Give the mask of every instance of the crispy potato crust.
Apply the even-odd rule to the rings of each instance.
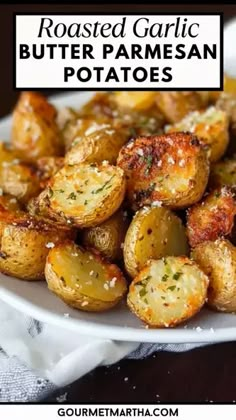
[[[209,165],[207,153],[203,144],[194,135],[187,133],[171,133],[158,136],[140,137],[131,141],[121,149],[118,159],[118,165],[124,170],[127,182],[127,197],[132,208],[136,210],[142,206],[151,204],[160,201],[167,206],[174,209],[187,207],[196,202],[201,198],[204,192],[208,181],[209,171]]]
[[[206,241],[213,241],[222,236],[230,235],[234,226],[234,219],[236,212],[235,192],[229,188],[223,187],[213,191],[199,203],[198,203],[187,211],[187,233],[190,245],[194,247],[200,243]]]
[[[206,301],[207,289],[209,282],[208,278],[199,268],[196,263],[184,256],[177,257],[169,257],[158,260],[151,260],[132,282],[130,286],[127,301],[129,308],[143,321],[151,327],[172,327],[190,318],[200,310]]]
[[[236,312],[236,248],[227,240],[223,239],[219,239],[214,242],[204,242],[198,245],[192,252],[192,257],[206,274],[207,274],[210,280],[210,283],[208,291],[208,305],[212,308],[222,312]]]
[[[125,238],[124,247],[124,256],[125,268],[131,277],[135,277],[150,259],[157,259],[166,256],[171,255],[175,256],[180,255],[187,255],[189,251],[185,229],[181,221],[173,212],[166,208],[160,207],[145,207],[136,213],[130,225]]]
[[[58,245],[49,252],[45,269],[45,274],[49,289],[70,306],[85,311],[89,311],[100,312],[112,308],[122,299],[126,292],[127,288],[126,281],[120,269],[114,264],[109,263],[96,250],[91,250],[87,251],[71,242],[67,242]]]
[[[202,112],[196,111],[187,115],[184,119],[177,123],[171,126],[166,126],[166,132],[174,132],[185,131],[190,132],[201,138],[204,143],[209,146],[210,157],[210,161],[213,162],[218,161],[224,154],[228,145],[229,141],[229,121],[228,114],[224,111],[217,109],[214,107],[209,107],[206,111]]]
[[[30,162],[36,162],[38,158],[45,156],[57,156],[62,154],[63,150],[62,142],[56,122],[56,109],[50,104],[49,104],[44,96],[40,94],[32,92],[25,92],[20,95],[19,100],[13,113],[12,140],[12,144],[22,158]]]

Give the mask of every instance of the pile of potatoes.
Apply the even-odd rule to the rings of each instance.
[[[70,306],[79,310],[100,312],[112,308],[125,298],[131,311],[150,327],[172,327],[192,317],[206,304],[217,311],[236,312],[236,231],[235,226],[236,204],[236,156],[236,80],[225,77],[225,92],[117,92],[96,94],[82,109],[66,108],[58,111],[40,93],[22,92],[13,113],[11,142],[0,142],[0,272],[24,280],[46,280],[49,289]]]

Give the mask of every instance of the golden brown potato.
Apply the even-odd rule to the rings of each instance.
[[[188,319],[197,313],[202,307],[206,301],[207,289],[209,282],[208,278],[199,268],[196,263],[184,256],[169,257],[156,260],[152,260],[147,264],[133,281],[130,286],[127,301],[129,308],[143,321],[151,327],[172,327]]]
[[[169,123],[174,123],[178,122],[185,117],[188,113],[193,111],[200,110],[206,107],[208,101],[208,97],[198,92],[177,92],[156,92],[156,101],[157,105],[160,110],[164,115],[166,119]]]
[[[214,107],[209,107],[206,111],[202,112],[196,111],[187,115],[184,119],[177,123],[171,126],[166,126],[166,132],[174,132],[185,131],[190,132],[197,136],[201,138],[201,140],[209,146],[209,152],[210,150],[209,158],[211,162],[218,161],[224,154],[228,145],[229,141],[229,119],[227,113]]]
[[[85,311],[93,311],[98,312],[107,310],[113,307],[122,299],[126,292],[127,288],[126,281],[120,269],[115,265],[108,262],[96,251],[86,251],[72,242],[66,242],[58,245],[49,252],[45,269],[45,274],[49,289],[70,306]]]
[[[222,93],[224,94],[221,94],[217,102],[216,101],[216,106],[217,108],[226,112],[228,116],[229,120],[229,134],[230,140],[229,145],[227,151],[227,155],[231,157],[235,152],[236,154],[236,96],[225,93]]]
[[[30,162],[36,162],[38,158],[45,156],[59,156],[63,153],[62,141],[60,137],[56,122],[56,111],[54,107],[47,102],[46,98],[40,94],[32,92],[24,92],[21,95],[13,114],[12,139],[12,144],[22,158]]]
[[[208,181],[209,169],[209,163],[207,153],[204,146],[196,137],[188,133],[172,133],[164,135],[145,137],[141,137],[131,141],[121,149],[118,159],[118,165],[124,170],[127,181],[127,196],[131,207],[135,210],[145,205],[148,205],[160,201],[167,206],[174,209],[187,207],[196,202],[201,198],[204,192]]]
[[[234,218],[236,214],[236,206],[235,193],[230,188],[222,187],[213,191],[203,199],[203,201],[198,203],[187,211],[187,233],[190,245],[194,247],[200,243],[206,241],[213,241],[222,236],[230,235],[234,226]]]
[[[83,230],[81,234],[82,238],[82,244],[86,247],[94,248],[101,252],[101,254],[111,260],[116,260],[121,258],[123,254],[123,250],[122,249],[125,237],[129,222],[128,221],[127,212],[122,209],[120,209],[107,220],[98,226],[93,227]]]
[[[158,259],[165,256],[172,255],[170,256],[184,255],[188,254],[188,247],[185,229],[180,219],[172,212],[169,209],[161,207],[145,207],[136,213],[130,225],[125,238],[124,247],[124,257],[125,267],[130,276],[134,278],[150,259]]]
[[[40,191],[40,184],[39,179],[34,168],[28,165],[22,163],[16,156],[16,152],[10,149],[9,146],[1,142],[0,145],[0,187],[4,193],[13,195],[24,204],[31,198],[37,195]]]
[[[210,187],[220,187],[225,185],[230,186],[236,186],[236,159],[229,159],[216,163],[211,167],[209,183]]]
[[[104,118],[95,118],[87,119],[80,125],[78,125],[78,121],[82,121],[81,119],[76,121],[77,126],[77,131],[74,135],[71,147],[65,155],[65,164],[74,165],[82,162],[91,163],[101,163],[106,160],[113,165],[116,161],[121,147],[125,144],[129,137],[130,131],[123,127],[113,123],[111,119]]]
[[[8,275],[25,280],[44,280],[44,269],[46,261],[46,257],[50,248],[60,241],[73,236],[68,230],[60,230],[52,225],[45,222],[44,220],[30,216],[25,213],[17,211],[7,211],[0,206],[0,271]]]
[[[128,109],[132,109],[137,110],[137,111],[150,109],[155,103],[157,93],[152,91],[116,91],[118,92],[114,92],[113,99],[117,105],[118,107],[122,107]]]
[[[223,239],[219,239],[214,242],[204,242],[198,245],[192,252],[192,257],[206,274],[208,275],[210,282],[208,292],[208,305],[212,308],[218,311],[229,312],[236,312],[236,248],[227,240]]]
[[[58,222],[67,224],[81,228],[85,228],[98,225],[108,219],[120,206],[123,200],[125,193],[125,180],[123,171],[119,168],[105,163],[100,165],[90,164],[83,164],[63,167],[49,182],[47,187],[31,205],[30,212],[32,213],[36,212],[44,216],[48,213],[48,217],[58,220]]]

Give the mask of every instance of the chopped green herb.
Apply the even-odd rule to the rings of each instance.
[[[75,191],[79,194],[83,194],[83,191],[79,190],[77,190]]]
[[[147,293],[147,291],[145,287],[143,287],[139,292],[140,297],[144,297]]]
[[[148,302],[146,298],[144,298],[144,301],[147,305],[148,303]]]
[[[88,185],[89,180],[87,178],[84,183],[86,185]]]
[[[99,273],[97,272],[96,271],[95,278],[98,278],[99,277]]]
[[[113,179],[115,175],[113,175],[109,180],[104,183],[104,185],[96,190],[94,190],[93,189],[92,194],[96,194],[103,191],[108,185],[112,179]]]
[[[176,287],[175,285],[171,286],[170,286],[166,289],[169,290],[174,291]]]
[[[161,296],[161,299],[163,300],[167,299],[163,296]]]
[[[152,155],[149,155],[144,157],[146,164],[145,175],[148,175],[152,166],[153,160],[153,159]]]
[[[168,280],[169,276],[168,274],[164,274],[161,279],[161,281],[166,282]]]
[[[215,197],[218,198],[222,195],[221,194],[219,191],[215,193]]]
[[[175,280],[178,280],[183,273],[184,272],[177,272],[173,275],[173,279]]]
[[[63,276],[61,276],[60,279],[65,287],[66,283],[65,280]]]
[[[67,198],[68,199],[72,200],[76,200],[76,194],[73,192],[71,192]]]
[[[48,197],[51,198],[52,198],[54,193],[52,189],[49,187],[48,192]]]
[[[88,204],[88,200],[85,200],[84,203],[84,205],[87,205]]]

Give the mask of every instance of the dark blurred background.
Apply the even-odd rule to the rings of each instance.
[[[158,14],[158,12],[187,12],[224,12],[224,22],[236,15],[236,4],[227,5],[223,4],[176,4],[178,5],[164,4],[157,5],[151,4],[93,4],[67,4],[63,5],[51,4],[0,4],[0,55],[1,59],[0,82],[0,117],[10,112],[20,92],[14,91],[12,82],[13,78],[13,12],[63,12],[79,14],[81,12],[92,13],[96,12],[105,13],[126,13],[126,12],[147,14],[150,12],[154,12]],[[43,91],[47,94],[53,91]]]

